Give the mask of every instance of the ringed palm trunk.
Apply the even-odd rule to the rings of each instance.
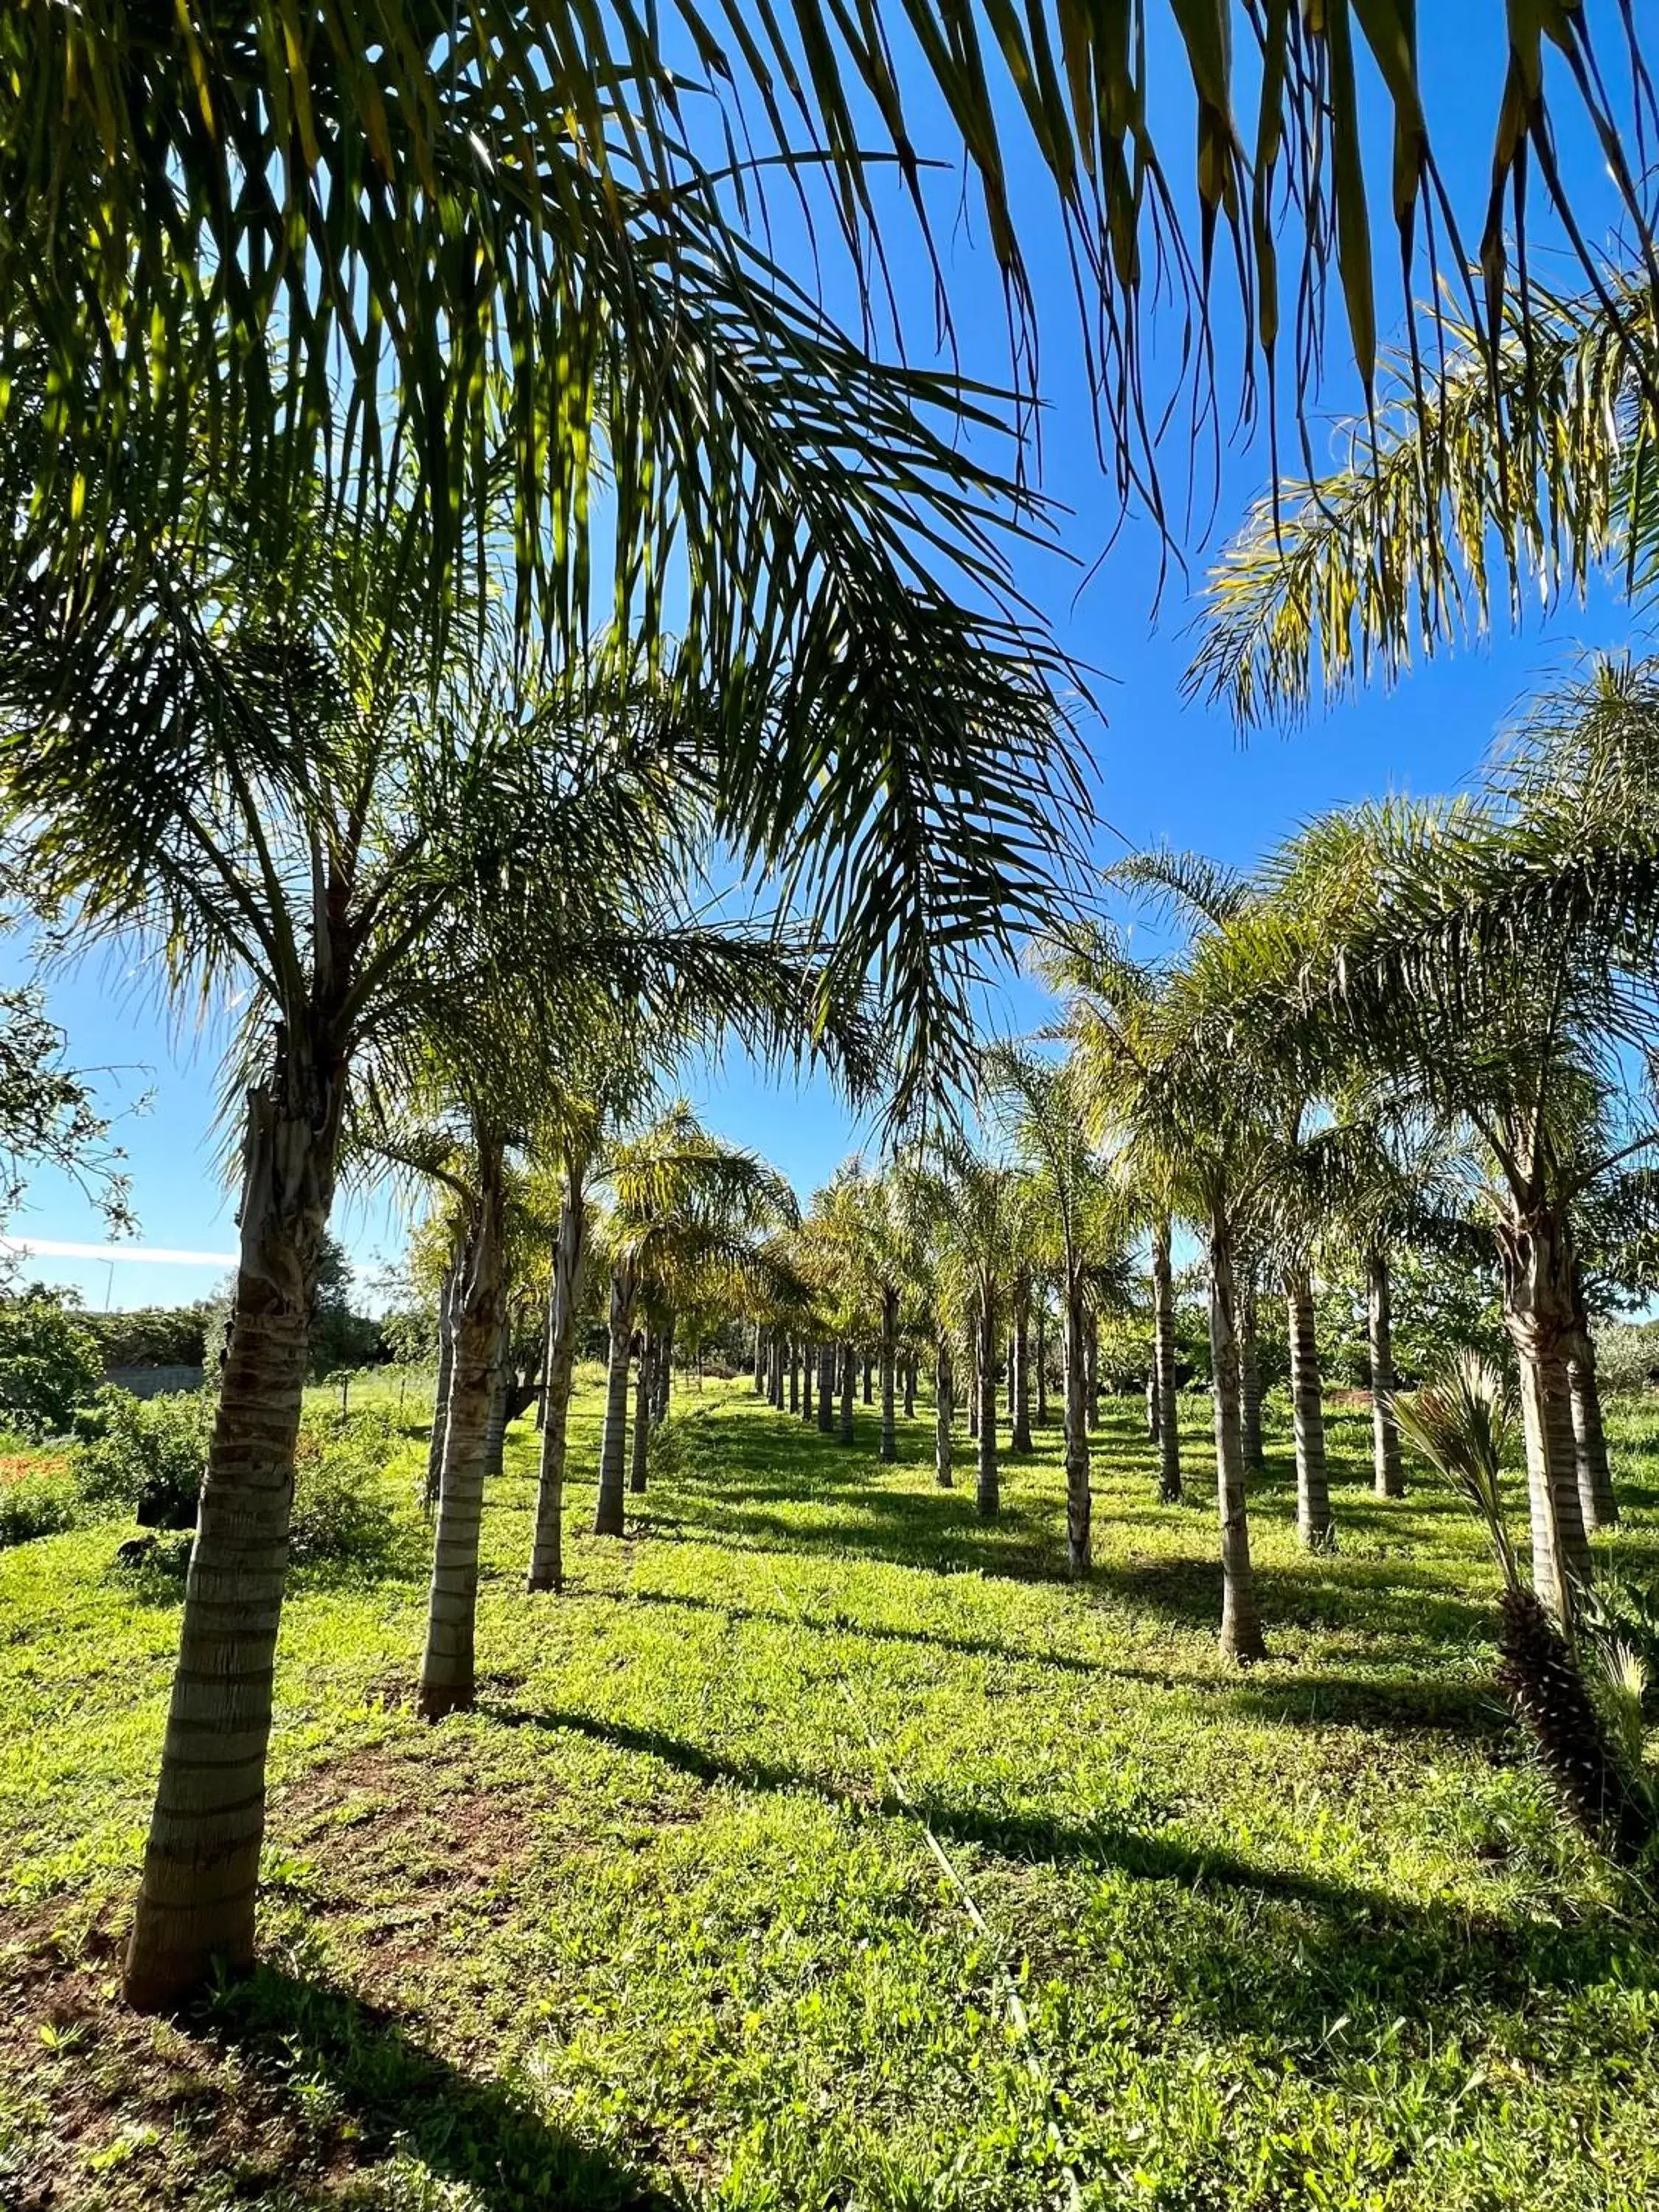
[[[1619,1518],[1602,1419],[1595,1351],[1588,1332],[1581,1332],[1580,1348],[1567,1362],[1581,1514],[1587,1533],[1598,1533],[1617,1527]]]
[[[915,1419],[918,1362],[918,1356],[914,1351],[906,1356],[903,1364],[903,1413],[907,1420]]]
[[[1262,1473],[1266,1464],[1262,1428],[1262,1401],[1255,1283],[1248,1276],[1238,1294],[1237,1310],[1241,1403],[1241,1425],[1243,1462],[1248,1472]]]
[[[644,1494],[647,1487],[648,1453],[652,1405],[654,1394],[654,1371],[658,1350],[655,1331],[648,1328],[641,1330],[637,1360],[629,1488],[631,1494]]]
[[[1374,1487],[1376,1497],[1395,1498],[1405,1495],[1405,1484],[1399,1436],[1390,1402],[1395,1382],[1393,1361],[1391,1273],[1387,1255],[1374,1251],[1368,1260],[1368,1334],[1372,1411]]]
[[[637,1274],[632,1263],[625,1262],[613,1269],[610,1300],[606,1401],[593,1531],[595,1534],[621,1535],[624,1529],[624,1497],[628,1403],[634,1316],[637,1296]]]
[[[1000,1509],[1000,1479],[996,1427],[996,1389],[995,1370],[997,1356],[994,1295],[988,1288],[981,1295],[978,1321],[979,1349],[977,1371],[979,1415],[977,1441],[976,1507],[981,1517],[993,1518]]]
[[[417,1690],[417,1712],[433,1722],[453,1711],[471,1710],[475,1699],[475,1626],[480,1530],[492,1395],[502,1322],[502,1218],[504,1205],[502,1147],[498,1139],[480,1142],[479,1187],[463,1279],[429,1595],[428,1629]]]
[[[1085,1341],[1087,1424],[1091,1431],[1101,1425],[1100,1391],[1098,1376],[1098,1352],[1099,1332],[1097,1314],[1091,1311],[1087,1316]]]
[[[757,1322],[755,1332],[754,1353],[753,1389],[756,1395],[763,1395],[764,1388],[766,1332],[763,1325]]]
[[[581,1275],[586,1255],[586,1208],[580,1167],[574,1164],[568,1166],[566,1191],[555,1249],[546,1361],[545,1413],[541,1442],[536,1515],[527,1587],[531,1591],[562,1589],[562,1534],[563,1481]]]
[[[501,1478],[504,1471],[504,1451],[509,1386],[512,1381],[508,1318],[504,1315],[498,1335],[493,1372],[486,1437],[484,1473],[486,1480]]]
[[[862,1356],[862,1394],[864,1405],[868,1406],[873,1404],[873,1361],[871,1354],[866,1351]]]
[[[439,1491],[450,1385],[453,1372],[454,1311],[460,1264],[458,1255],[446,1270],[440,1290],[438,1312],[437,1370],[434,1410],[423,1493],[424,1505],[428,1513],[435,1509]]]
[[[882,1300],[880,1355],[881,1410],[879,1457],[883,1463],[894,1463],[897,1458],[896,1419],[896,1339],[899,1294],[890,1286],[884,1288]]]
[[[1011,1449],[1017,1454],[1029,1455],[1033,1450],[1030,1398],[1030,1286],[1029,1272],[1022,1271],[1016,1290],[1010,1393]]]
[[[1504,1320],[1519,1360],[1532,1535],[1534,1587],[1571,1641],[1579,1596],[1591,1584],[1591,1559],[1580,1502],[1566,1352],[1575,1340],[1571,1254],[1565,1222],[1553,1208],[1540,1205],[1519,1222],[1505,1222],[1498,1236],[1504,1266]]]
[[[1304,1545],[1313,1549],[1328,1549],[1334,1541],[1322,1407],[1322,1394],[1311,1281],[1306,1269],[1292,1269],[1287,1279],[1286,1297],[1297,1489],[1297,1532]]]
[[[857,1377],[858,1355],[854,1346],[849,1341],[842,1346],[840,1419],[840,1441],[845,1445],[851,1445],[854,1440],[854,1402]]]
[[[655,1428],[666,1420],[670,1410],[676,1325],[675,1315],[672,1308],[665,1308],[662,1312],[655,1334],[651,1413],[652,1426]]]
[[[1210,1284],[1209,1329],[1212,1352],[1218,1513],[1224,1582],[1220,1648],[1224,1655],[1246,1664],[1267,1656],[1250,1558],[1242,1437],[1237,1295],[1231,1226],[1223,1205],[1212,1210],[1208,1226]]]
[[[1166,1503],[1178,1502],[1182,1495],[1176,1377],[1175,1318],[1170,1224],[1165,1218],[1155,1226],[1152,1240],[1153,1346],[1153,1379],[1158,1451],[1160,1499]]]
[[[1594,1534],[1616,1526],[1619,1519],[1601,1413],[1596,1356],[1579,1272],[1575,1266],[1573,1280],[1575,1330],[1568,1352],[1568,1370],[1581,1513],[1587,1532]]]
[[[817,1425],[820,1434],[828,1437],[835,1431],[835,1408],[837,1351],[834,1343],[824,1343],[819,1348],[818,1402]]]
[[[1067,1284],[1065,1305],[1064,1442],[1067,1517],[1068,1573],[1074,1581],[1086,1578],[1091,1567],[1091,1459],[1088,1431],[1085,1291],[1079,1281]]]
[[[942,1333],[938,1337],[935,1371],[936,1407],[935,1413],[935,1462],[937,1486],[946,1489],[953,1487],[953,1366],[950,1338]]]
[[[144,2010],[168,2006],[203,1984],[216,1962],[235,1972],[253,1957],[256,1889],[263,1836],[274,1658],[286,1574],[294,1470],[319,1260],[331,1205],[346,1071],[337,1060],[281,1042],[272,1080],[247,1095],[235,1296],[185,1592],[179,1648],[136,1913],[124,1967],[126,2001]]]

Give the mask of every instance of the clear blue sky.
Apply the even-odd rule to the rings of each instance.
[[[1583,647],[1630,643],[1641,626],[1610,588],[1526,629],[1419,669],[1393,695],[1376,690],[1286,737],[1261,734],[1243,750],[1225,719],[1181,704],[1179,680],[1191,653],[1194,605],[1178,574],[1169,579],[1156,626],[1151,618],[1159,559],[1152,531],[1132,520],[1091,581],[1055,558],[1026,557],[1019,579],[1078,658],[1103,672],[1104,722],[1086,727],[1105,815],[1135,845],[1166,841],[1245,865],[1311,813],[1384,790],[1442,791],[1468,776],[1512,711]],[[152,1001],[97,967],[52,981],[51,1003],[77,1065],[104,1069],[100,1093],[117,1110],[149,1092],[149,1110],[122,1121],[143,1245],[228,1255],[234,1245],[233,1207],[217,1161],[216,1040],[175,1035]],[[1023,240],[1035,276],[1043,331],[1043,483],[1069,508],[1065,542],[1086,565],[1097,556],[1116,520],[1112,485],[1100,472],[1076,334],[1071,283],[1045,179],[1011,131]],[[1437,149],[1467,237],[1479,236],[1501,73],[1496,0],[1451,0],[1424,14],[1425,63]],[[688,1078],[688,1088],[720,1131],[766,1153],[805,1194],[866,1136],[822,1084],[776,1085],[739,1062]],[[963,367],[994,380],[1005,374],[1000,294],[994,268],[969,223],[953,226],[954,181],[939,195]],[[79,1285],[90,1305],[170,1302],[204,1293],[223,1267],[42,1257],[25,1263],[27,1274]],[[58,1178],[40,1177],[12,1231],[20,1236],[100,1243],[102,1220],[83,1195]],[[388,1207],[371,1197],[346,1197],[337,1224],[360,1265],[396,1250],[402,1234]],[[1210,545],[1223,538],[1266,481],[1265,441],[1228,453]],[[885,237],[900,294],[926,297],[926,272],[915,233],[897,211]],[[1572,179],[1599,177],[1601,164],[1559,87],[1562,167]],[[1356,401],[1334,307],[1323,404],[1335,417]],[[1173,166],[1191,143],[1190,118],[1177,102],[1152,116]],[[1027,1027],[1041,1012],[1029,986],[1015,985],[995,1009],[1000,1025]],[[948,154],[950,133],[922,104],[920,143]],[[1231,317],[1219,319],[1224,384],[1239,362]],[[0,941],[0,975],[17,977],[25,946]],[[1395,266],[1392,243],[1379,231],[1377,265],[1385,292]],[[1565,264],[1544,253],[1534,263],[1547,276],[1570,283]],[[1611,197],[1585,227],[1598,240],[1613,216]],[[840,313],[851,304],[832,270],[825,286]],[[1183,464],[1172,442],[1164,464],[1173,486]],[[1192,573],[1202,575],[1204,550],[1194,547]],[[1387,132],[1372,133],[1386,163]],[[1121,847],[1103,839],[1103,861]]]

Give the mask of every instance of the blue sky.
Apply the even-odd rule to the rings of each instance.
[[[1468,775],[1509,716],[1580,651],[1639,641],[1644,627],[1610,588],[1494,641],[1421,667],[1392,694],[1375,689],[1288,735],[1258,734],[1242,748],[1225,717],[1182,704],[1179,682],[1193,650],[1194,603],[1178,574],[1170,575],[1154,623],[1158,544],[1149,526],[1132,520],[1090,581],[1056,557],[1023,557],[1019,580],[1077,658],[1103,672],[1103,720],[1085,725],[1104,815],[1134,845],[1167,842],[1246,865],[1310,814],[1371,793],[1444,790]],[[52,979],[49,1001],[76,1065],[94,1070],[129,1158],[142,1246],[228,1255],[234,1247],[234,1201],[221,1176],[216,1130],[217,1039],[175,1030],[146,992],[99,965]],[[1066,507],[1065,547],[1085,565],[1096,560],[1116,522],[1114,489],[1100,470],[1075,331],[1071,283],[1045,179],[1012,133],[1016,203],[1043,327],[1043,483]],[[1501,72],[1496,38],[1503,11],[1486,0],[1456,0],[1423,15],[1430,116],[1449,185],[1468,237],[1479,235]],[[689,1071],[686,1088],[723,1133],[765,1152],[806,1195],[868,1132],[858,1130],[824,1084],[777,1085],[737,1060],[714,1073]],[[954,181],[943,198],[946,263],[964,368],[994,380],[1005,374],[1000,295],[995,269],[968,225],[953,225]],[[27,1273],[78,1285],[91,1306],[168,1302],[204,1294],[223,1268],[218,1257],[190,1266],[137,1258],[115,1261],[68,1256],[30,1259]],[[11,1230],[21,1237],[100,1244],[105,1233],[95,1207],[71,1183],[41,1176]],[[392,1209],[370,1194],[343,1199],[337,1225],[360,1265],[397,1250],[402,1231]],[[1209,547],[1218,544],[1266,481],[1266,441],[1227,452]],[[925,296],[926,271],[915,232],[897,210],[884,234],[900,295]],[[1355,404],[1338,307],[1334,312],[1322,407],[1334,418]],[[1601,163],[1560,88],[1562,167],[1570,178],[1595,178]],[[1016,984],[996,1005],[999,1025],[1024,1028],[1041,1015],[1030,988]],[[1176,104],[1152,118],[1174,161],[1190,142],[1190,119]],[[11,981],[27,966],[25,941],[0,940],[0,975]],[[949,131],[919,101],[920,143],[947,153]],[[1224,312],[1219,322],[1223,380],[1237,372],[1237,337]],[[825,290],[842,314],[853,307],[842,271],[827,269]],[[1378,276],[1389,307],[1393,246],[1379,234]],[[1540,250],[1534,265],[1565,285],[1566,264]],[[1598,240],[1613,215],[1611,198],[1586,226]],[[1164,459],[1170,482],[1179,483],[1182,459],[1172,443]],[[1203,575],[1205,548],[1189,552],[1193,580]],[[1329,442],[1316,422],[1316,457]],[[1121,847],[1103,837],[1103,861]]]

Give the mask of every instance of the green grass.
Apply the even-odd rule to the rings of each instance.
[[[564,1596],[522,1593],[536,1440],[520,1428],[487,1517],[478,1712],[425,1729],[407,1701],[423,1624],[420,1550],[369,1580],[335,1567],[295,1576],[281,1649],[262,1972],[179,2023],[134,2021],[112,2002],[116,1958],[151,1788],[178,1619],[177,1577],[115,1568],[116,1525],[77,1529],[0,1553],[0,2203],[490,2208],[648,2203],[753,2208],[1139,2207],[1638,2208],[1659,2201],[1659,1947],[1651,1917],[1560,1828],[1489,1687],[1492,1574],[1462,1511],[1423,1487],[1396,1504],[1368,1495],[1364,1415],[1333,1414],[1340,1550],[1316,1558],[1297,1549],[1284,1435],[1252,1509],[1271,1662],[1242,1677],[1215,1656],[1219,1589],[1201,1403],[1191,1406],[1190,1505],[1160,1508],[1135,1407],[1110,1405],[1097,1462],[1097,1578],[1085,1591],[1066,1585],[1057,1436],[1007,1469],[1002,1519],[976,1522],[965,1447],[956,1492],[932,1487],[930,1418],[905,1425],[899,1467],[878,1467],[872,1413],[848,1451],[723,1384],[680,1404],[629,1540],[592,1540],[589,1482],[571,1485]],[[1614,1548],[1644,1574],[1659,1556],[1659,1434],[1635,1416],[1614,1431],[1628,1523]],[[592,1470],[599,1401],[587,1374],[574,1420],[574,1468]],[[418,1437],[386,1480],[407,1498],[422,1452]]]

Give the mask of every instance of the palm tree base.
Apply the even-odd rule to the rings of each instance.
[[[251,1854],[241,1850],[211,1870],[210,1878],[181,1867],[175,1869],[191,1901],[174,1907],[155,1902],[149,1893],[157,1869],[149,1865],[124,1965],[121,1996],[128,2007],[141,2013],[158,2014],[175,2010],[222,1972],[235,1974],[248,1971],[254,1960],[254,1900],[258,1852],[257,1844]],[[213,1887],[221,1891],[217,1897],[202,1893]]]
[[[434,1723],[457,1711],[471,1711],[476,1706],[476,1688],[472,1684],[450,1685],[422,1683],[417,1692],[416,1711],[418,1717]]]
[[[550,1572],[539,1575],[532,1571],[527,1576],[525,1586],[527,1593],[561,1593],[563,1586],[563,1576]]]

